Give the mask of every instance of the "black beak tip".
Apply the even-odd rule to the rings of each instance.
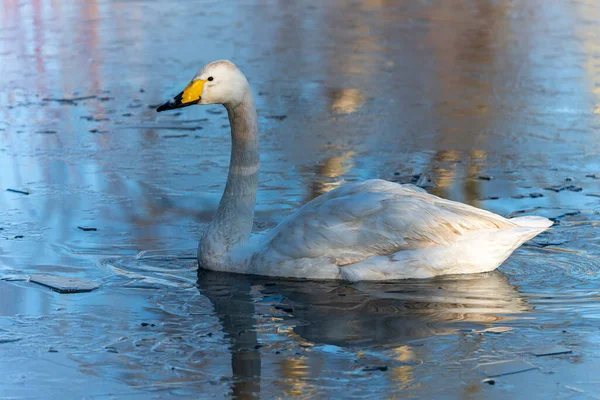
[[[156,111],[159,112],[160,112],[172,109],[175,108],[172,106],[174,106],[172,102],[171,103],[170,101],[163,104],[158,107],[157,107]]]

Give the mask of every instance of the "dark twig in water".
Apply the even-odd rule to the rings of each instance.
[[[78,230],[79,229],[83,231],[97,231],[97,228],[91,227],[86,227],[78,226]]]
[[[367,372],[370,371],[380,371],[384,372],[388,370],[388,367],[386,366],[365,366],[362,370]]]
[[[198,126],[194,127],[180,126],[125,126],[121,128],[128,129],[140,129],[161,130],[169,130],[188,131],[192,131],[201,130],[204,128]]]
[[[24,191],[22,190],[7,188],[6,191],[27,195],[31,194],[30,193],[29,190]]]
[[[98,96],[92,95],[88,96],[87,96],[68,98],[44,98],[41,100],[46,101],[53,101],[61,103],[73,104],[77,101],[92,99],[96,98]]]
[[[281,121],[285,120],[287,117],[287,115],[272,115],[268,116],[265,116],[266,119],[273,119]]]

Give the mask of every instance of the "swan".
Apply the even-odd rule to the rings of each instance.
[[[418,187],[376,179],[345,184],[303,205],[266,234],[251,236],[259,170],[258,119],[252,92],[244,75],[231,61],[219,60],[205,65],[179,95],[157,108],[158,112],[196,105],[222,104],[227,111],[231,129],[232,143],[230,163],[226,186],[215,215],[198,244],[198,262],[200,268],[218,271],[290,278],[305,278],[319,280],[371,281],[430,277],[449,274],[481,273],[495,270],[517,247],[553,225],[546,217],[529,216],[508,219],[487,211],[432,195]]]

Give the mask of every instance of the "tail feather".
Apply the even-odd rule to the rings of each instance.
[[[522,227],[531,228],[538,228],[542,229],[544,228],[548,228],[553,225],[553,222],[547,218],[538,216],[524,216],[522,217],[511,218],[510,221]]]

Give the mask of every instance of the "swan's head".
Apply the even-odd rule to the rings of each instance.
[[[229,61],[225,60],[220,60],[209,63],[199,71],[185,89],[172,100],[156,108],[158,112],[185,107],[197,104],[213,104],[236,105],[241,103],[248,94],[250,90],[249,85],[245,77],[237,67]]]

